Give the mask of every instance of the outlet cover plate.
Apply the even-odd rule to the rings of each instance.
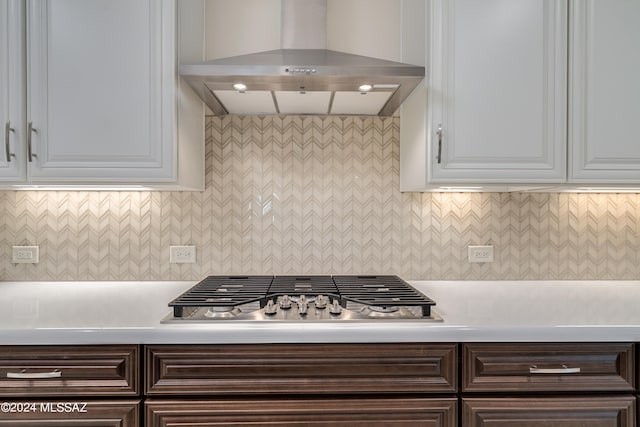
[[[485,263],[494,261],[494,247],[491,245],[479,245],[477,246],[468,246],[468,256],[469,262],[474,263]]]
[[[170,263],[196,263],[196,246],[170,246]]]
[[[39,263],[39,246],[12,246],[12,263],[18,264],[21,263],[32,263],[34,264]]]

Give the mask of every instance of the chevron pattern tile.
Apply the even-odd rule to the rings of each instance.
[[[52,192],[0,191],[0,280],[197,280],[208,274],[397,274],[407,279],[640,279],[640,194],[399,193],[399,118],[277,116],[251,117],[209,117],[206,123],[206,190],[202,192]],[[196,264],[168,264],[169,245],[196,244],[199,256]],[[11,264],[12,245],[40,245],[40,264]],[[495,263],[468,264],[466,246],[474,244],[495,245]]]

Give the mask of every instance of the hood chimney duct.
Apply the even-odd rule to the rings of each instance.
[[[281,49],[327,49],[327,27],[326,23],[327,11],[327,0],[281,0]]]

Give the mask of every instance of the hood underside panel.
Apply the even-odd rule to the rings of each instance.
[[[424,77],[425,67],[322,49],[281,49],[214,60],[196,64],[181,64],[180,74],[216,115],[237,114],[292,114],[369,115],[391,116],[405,99]],[[246,87],[241,90],[233,89],[236,83],[241,83]],[[362,90],[361,85],[371,85],[369,90]]]

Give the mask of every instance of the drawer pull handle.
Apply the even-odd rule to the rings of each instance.
[[[572,374],[581,372],[581,368],[577,367],[571,368],[565,365],[560,368],[538,368],[535,364],[528,369],[531,374]]]
[[[31,372],[33,373],[26,372],[26,368],[20,372],[7,372],[7,378],[20,379],[38,379],[59,378],[62,376],[62,372],[60,370],[56,369],[50,372]]]

